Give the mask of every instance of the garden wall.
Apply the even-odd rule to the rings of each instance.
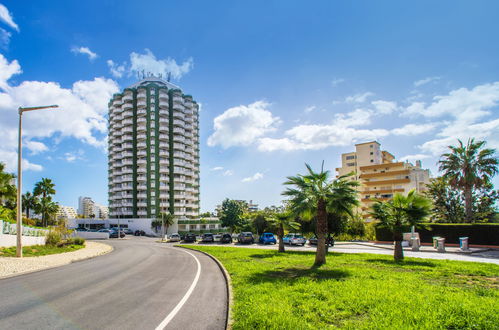
[[[17,245],[16,235],[17,231],[16,224],[9,223],[4,221],[0,220],[0,247],[8,247]],[[23,227],[22,244],[26,246],[31,245],[45,245],[45,235],[47,231],[42,229],[35,228],[24,226]]]

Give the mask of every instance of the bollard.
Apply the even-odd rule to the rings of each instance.
[[[419,238],[415,237],[412,237],[411,239],[412,251],[419,251],[420,249],[420,245]]]
[[[433,248],[436,249],[437,249],[437,240],[441,237],[437,236],[434,236],[436,237],[432,237],[433,244]]]
[[[437,251],[441,253],[444,253],[445,251],[445,238],[438,238],[437,241]]]
[[[468,237],[461,237],[459,238],[460,242],[460,250],[463,251],[469,251]]]

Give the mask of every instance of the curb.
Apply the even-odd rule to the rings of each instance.
[[[106,244],[104,245],[107,245],[112,248],[109,251],[97,254],[97,255],[87,257],[80,259],[70,261],[70,262],[59,265],[38,269],[21,272],[16,273],[4,276],[0,276],[0,281],[4,279],[6,279],[18,276],[23,275],[39,272],[56,268],[60,267],[74,263],[90,259],[110,253],[115,249],[110,245]],[[99,242],[100,244],[104,244],[104,243]]]
[[[222,272],[224,277],[226,281],[227,291],[227,310],[226,325],[226,329],[232,329],[233,320],[232,316],[233,298],[233,292],[230,275],[221,262],[217,258],[206,252],[194,249],[187,246],[177,245],[173,245],[173,247],[182,248],[201,253],[207,256],[213,260],[218,266]]]

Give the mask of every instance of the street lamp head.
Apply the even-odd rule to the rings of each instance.
[[[47,105],[49,106],[45,106],[29,107],[19,107],[19,112],[21,113],[26,111],[30,111],[44,109],[53,108],[57,108],[60,106],[56,105]]]

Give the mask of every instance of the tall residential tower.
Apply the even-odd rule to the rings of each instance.
[[[199,107],[190,95],[186,95],[176,86],[152,75],[127,88],[120,94],[115,94],[109,104],[109,164],[109,202],[110,218],[129,219],[155,219],[162,211],[174,214],[177,219],[185,219],[197,217],[199,213]]]

